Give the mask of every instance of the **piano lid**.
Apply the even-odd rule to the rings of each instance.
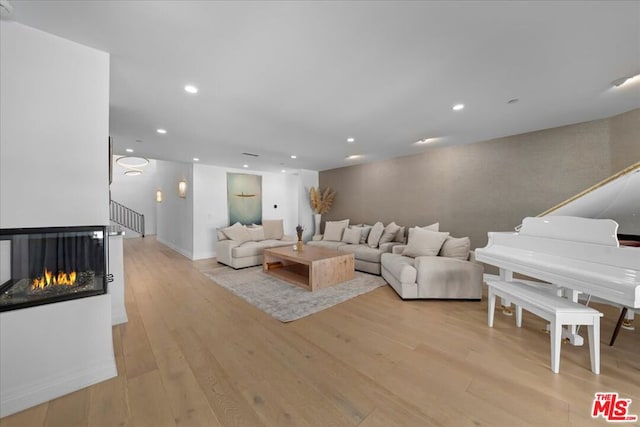
[[[640,248],[620,247],[616,235],[618,224],[608,219],[593,219],[578,217],[551,216],[525,218],[519,232],[490,232],[487,247],[475,249],[475,260],[498,267],[502,270],[519,273],[560,286],[586,293],[627,307],[640,308]]]
[[[571,216],[598,219],[611,219],[619,223],[618,235],[632,236],[640,240],[640,161],[577,195],[542,213],[537,217],[552,216]]]

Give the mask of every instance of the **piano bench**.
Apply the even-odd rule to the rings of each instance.
[[[506,298],[516,305],[516,326],[521,328],[522,320],[522,308],[550,322],[551,370],[555,373],[559,372],[562,329],[562,325],[587,325],[588,331],[591,367],[592,373],[599,374],[600,368],[600,318],[603,314],[594,309],[555,295],[543,289],[537,288],[515,281],[486,280],[488,288],[488,327],[493,327],[494,314],[496,302],[496,297]]]

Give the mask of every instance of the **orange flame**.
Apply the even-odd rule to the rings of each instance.
[[[33,279],[31,287],[33,289],[43,289],[48,286],[61,285],[66,285],[70,286],[74,285],[76,280],[77,274],[75,271],[69,272],[71,273],[60,272],[56,275],[52,272],[47,269],[45,269],[43,276]]]

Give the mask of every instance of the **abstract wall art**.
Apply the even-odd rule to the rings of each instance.
[[[229,222],[231,225],[239,222],[242,224],[262,224],[262,176],[258,175],[235,173],[227,173],[227,190],[229,214]]]

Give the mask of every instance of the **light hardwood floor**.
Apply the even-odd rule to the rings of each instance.
[[[615,348],[607,345],[618,311],[610,306],[597,305],[605,314],[602,324],[601,376],[591,374],[588,348],[563,345],[559,375],[551,373],[549,341],[543,321],[525,312],[523,329],[515,328],[514,319],[497,313],[494,329],[486,327],[487,302],[402,301],[390,287],[384,287],[288,325],[275,320],[212,282],[200,272],[220,266],[213,260],[193,262],[149,238],[125,240],[126,301],[129,323],[114,328],[114,344],[119,376],[1,420],[0,427],[72,426],[362,426],[556,426],[606,425],[602,419],[591,420],[590,412],[595,392],[613,391],[633,400],[631,412],[640,415],[640,344],[637,331],[622,331]]]

